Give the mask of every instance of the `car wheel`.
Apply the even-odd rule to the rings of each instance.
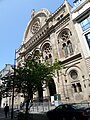
[[[74,117],[73,115],[72,120],[77,120],[75,116]]]

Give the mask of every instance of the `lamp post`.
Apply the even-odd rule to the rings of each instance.
[[[62,86],[62,87],[64,99],[66,98],[65,89],[64,81],[65,77],[64,79],[65,75],[62,71],[60,71],[61,75],[61,80],[62,84],[61,82]]]
[[[13,119],[13,113],[14,101],[14,83],[15,77],[15,73],[16,61],[16,51],[15,49],[15,53],[14,64],[14,77],[12,83],[13,81],[12,86],[13,86],[12,91],[12,102],[11,115],[11,119]]]

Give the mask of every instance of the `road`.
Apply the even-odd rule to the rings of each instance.
[[[4,111],[1,107],[0,110],[0,120],[4,120],[5,117],[4,112]]]
[[[33,116],[34,120],[48,120],[48,119],[45,114],[33,114]]]
[[[10,115],[8,118],[5,118],[4,111],[4,109],[0,108],[0,120],[11,120],[11,119]]]
[[[47,118],[45,114],[35,114],[34,112],[33,117],[34,119],[37,120],[47,120]],[[11,120],[10,116],[9,118],[5,118],[4,111],[4,110],[0,108],[0,120]],[[16,120],[15,118],[14,120]]]
[[[0,120],[4,120],[5,117],[3,113],[0,113]]]
[[[0,120],[10,120],[10,117],[6,118],[5,119],[4,110],[3,108],[0,108]]]

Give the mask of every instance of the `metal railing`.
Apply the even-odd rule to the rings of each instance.
[[[29,113],[42,113],[46,112],[55,108],[56,106],[54,103],[52,106],[51,102],[47,101],[43,102],[34,102],[29,105],[30,106],[29,109]],[[71,103],[73,104],[82,105],[82,107],[90,107],[90,102],[81,102],[79,103]],[[25,112],[26,106],[27,105],[24,105],[21,110],[21,111]],[[68,104],[71,102],[62,102],[60,101],[58,105],[61,104],[65,104],[63,103]]]
[[[29,112],[46,112],[47,111],[55,108],[55,105],[52,105],[48,102],[36,102],[38,103],[33,103],[32,107],[30,108]]]
[[[31,114],[31,112],[40,113],[47,112],[47,111],[55,108],[57,106],[53,105],[52,105],[48,102],[36,102],[38,103],[33,103],[33,104],[29,111]],[[82,105],[82,107],[90,107],[90,102],[82,102],[84,103],[80,102],[82,103],[75,103],[73,104]],[[66,104],[68,104],[67,102]]]

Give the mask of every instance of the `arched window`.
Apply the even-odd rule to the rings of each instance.
[[[70,40],[68,40],[67,43],[68,49],[71,56],[73,53],[73,49],[72,44]]]
[[[68,49],[65,43],[63,44],[63,48],[65,56],[66,57],[68,57]]]
[[[52,58],[52,56],[53,55],[49,54],[49,58]]]
[[[59,36],[60,37],[63,48],[64,53],[65,57],[67,57],[73,54],[74,52],[72,43],[70,39],[70,38],[72,35],[71,31],[69,29],[65,28],[64,31],[63,29]],[[60,41],[59,42],[60,44]]]
[[[79,92],[82,92],[81,84],[79,83],[77,83],[77,87]]]
[[[36,58],[37,62],[39,62],[40,64],[41,60],[41,54],[39,50],[35,50],[33,53],[33,54],[32,58],[33,56],[35,60]]]
[[[78,78],[78,74],[76,70],[72,69],[74,70],[71,70],[69,74],[70,74],[70,77],[74,80],[76,80]]]
[[[48,56],[46,56],[45,59],[46,62],[48,60]]]
[[[74,92],[77,92],[77,88],[75,84],[72,84],[72,89],[73,87]]]
[[[52,62],[52,56],[53,55],[49,54],[49,60],[51,64]]]
[[[43,46],[42,51],[44,60],[50,62],[48,63],[52,63],[52,49],[49,43],[47,43]]]

